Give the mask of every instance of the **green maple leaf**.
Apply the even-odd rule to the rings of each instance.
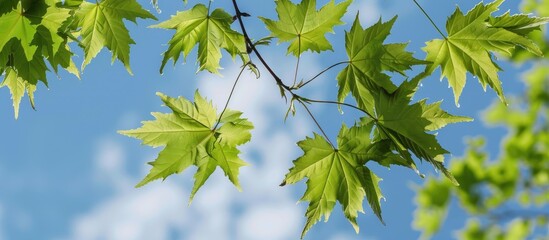
[[[25,56],[24,48],[14,42],[11,46],[11,52],[10,56],[12,60],[10,63],[10,67],[16,71],[17,75],[25,81],[31,84],[36,85],[40,81],[47,85],[46,73],[48,69],[44,60],[43,56],[37,51],[32,59],[28,60]]]
[[[30,101],[32,106],[34,106],[34,93],[36,89],[35,85],[29,83],[17,75],[16,71],[8,67],[5,72],[5,76],[3,81],[0,85],[1,88],[5,86],[9,89],[12,96],[14,110],[15,118],[18,119],[19,110],[19,106],[22,98],[26,91],[29,96]]]
[[[0,1],[0,15],[2,15],[6,13],[8,13],[14,9],[17,8],[18,4],[20,4],[20,0],[2,0],[4,1]]]
[[[374,106],[374,98],[378,88],[382,88],[391,93],[397,88],[391,81],[389,76],[382,71],[391,71],[400,73],[404,75],[404,71],[409,69],[414,65],[427,63],[413,58],[412,53],[405,51],[406,44],[383,44],[396,20],[396,17],[387,22],[382,23],[380,19],[377,23],[366,29],[362,28],[357,15],[350,31],[346,33],[345,38],[346,51],[349,58],[349,63],[337,76],[339,88],[338,95],[338,101],[342,102],[350,91],[360,107],[372,113]]]
[[[79,70],[72,59],[73,54],[74,55],[70,49],[69,45],[65,42],[60,46],[58,50],[53,56],[48,58],[47,59],[55,72],[56,73],[58,73],[58,66],[60,66],[66,70],[68,72],[74,75],[80,79],[80,75]]]
[[[379,60],[381,61],[382,66],[382,70],[396,72],[404,76],[408,76],[405,73],[406,70],[411,70],[411,66],[418,65],[427,64],[430,62],[420,60],[413,57],[413,53],[405,50],[408,43],[395,43],[393,44],[387,44],[383,45],[384,53]]]
[[[0,68],[0,72],[4,72],[4,79],[0,87],[7,86],[10,90],[12,96],[15,118],[18,119],[19,107],[22,98],[26,90],[29,96],[32,108],[34,108],[34,96],[33,94],[36,89],[36,85],[40,80],[47,85],[46,74],[48,69],[40,51],[36,51],[33,57],[29,62],[25,55],[24,48],[13,39],[5,45],[3,50],[0,53]]]
[[[174,113],[152,113],[156,120],[143,122],[143,127],[133,130],[119,131],[122,134],[142,140],[144,144],[154,147],[165,146],[158,156],[155,161],[151,162],[152,168],[149,173],[136,187],[140,187],[154,180],[167,178],[171,174],[182,172],[190,166],[195,165],[198,169],[194,177],[195,181],[190,198],[191,202],[196,193],[218,166],[222,169],[231,182],[240,190],[240,185],[238,180],[239,168],[247,164],[238,157],[239,151],[236,147],[247,142],[251,139],[250,131],[254,126],[248,121],[241,117],[241,112],[227,110],[218,122],[219,117],[211,103],[202,98],[197,91],[194,103],[181,97],[176,99],[157,93],[165,104]]]
[[[363,127],[353,127],[349,129],[344,124],[338,136],[338,149],[334,149],[325,139],[316,134],[311,138],[307,137],[305,140],[298,142],[298,146],[304,151],[304,155],[293,161],[294,165],[286,176],[282,185],[295,183],[307,177],[307,189],[301,200],[310,201],[306,212],[307,222],[302,233],[302,238],[313,225],[321,220],[322,216],[327,221],[337,201],[341,204],[345,215],[358,233],[359,228],[356,219],[359,212],[363,212],[362,203],[365,195],[375,214],[381,219],[380,200],[382,196],[378,184],[381,179],[364,166],[371,156],[368,151],[370,146],[369,132],[371,128]]]
[[[129,20],[135,23],[137,18],[148,19],[156,19],[156,17],[142,8],[136,0],[104,0],[96,3],[84,2],[81,4],[75,15],[78,20],[78,26],[81,27],[81,34],[82,38],[81,43],[84,47],[85,58],[82,65],[82,69],[100,52],[103,47],[107,47],[112,53],[112,62],[117,58],[122,62],[129,73],[131,74],[130,61],[130,45],[135,43],[131,38],[128,30],[124,24],[123,19]]]
[[[57,7],[58,0],[45,0],[45,1],[32,4],[30,8],[26,10],[25,14],[32,22],[40,22],[40,27],[37,27],[37,34],[35,41],[39,40],[42,44],[41,47],[48,50],[48,56],[54,56],[60,47],[66,43],[66,36],[59,33],[61,31],[66,20],[71,17],[71,11],[68,9]]]
[[[498,74],[499,68],[494,62],[491,56],[492,52],[510,55],[517,45],[537,55],[543,54],[540,50],[526,35],[548,20],[521,15],[512,16],[507,13],[499,17],[494,18],[490,15],[497,10],[504,0],[497,0],[486,5],[480,3],[464,15],[458,7],[447,22],[446,27],[449,35],[443,39],[437,39],[427,42],[423,50],[427,53],[426,60],[434,63],[427,69],[431,74],[439,65],[442,69],[441,79],[446,77],[453,89],[456,105],[458,105],[459,98],[466,83],[466,73],[469,72],[478,78],[485,90],[487,85],[494,89],[502,101],[506,102]]]
[[[220,67],[219,63],[222,55],[221,48],[225,49],[233,58],[237,55],[242,55],[246,53],[246,47],[243,35],[231,29],[230,25],[234,21],[231,15],[221,9],[215,9],[210,15],[208,8],[202,4],[197,4],[192,9],[178,13],[170,19],[159,24],[150,26],[156,28],[175,29],[176,32],[170,41],[168,50],[165,52],[160,71],[162,73],[165,66],[169,59],[173,59],[175,65],[182,52],[185,58],[198,43],[198,53],[199,71],[204,70],[217,74]]]
[[[409,150],[419,158],[428,161],[436,168],[441,171],[451,180],[457,185],[457,182],[449,171],[443,166],[443,154],[449,153],[437,141],[435,135],[426,132],[440,129],[446,125],[452,123],[471,121],[472,119],[466,117],[454,116],[440,109],[440,102],[432,104],[427,104],[425,99],[410,105],[412,97],[417,89],[420,79],[416,78],[411,81],[406,81],[400,85],[398,89],[391,94],[381,89],[375,100],[376,125],[383,136],[393,142],[396,149],[404,158],[410,158]]]
[[[426,131],[435,131],[440,129],[444,127],[449,124],[463,122],[468,122],[473,120],[468,117],[452,115],[445,111],[441,109],[440,105],[441,105],[442,101],[436,102],[431,104],[427,104],[425,99],[419,102],[419,104],[422,108],[422,117],[430,122],[425,128]]]
[[[526,35],[536,30],[541,30],[540,26],[544,25],[549,21],[549,17],[535,17],[528,14],[518,14],[512,15],[508,12],[496,17],[490,17],[489,22],[490,26],[498,28],[503,28],[507,30],[522,36]]]
[[[38,47],[38,46],[32,42],[37,31],[37,26],[30,21],[32,20],[25,16],[23,7],[20,1],[16,8],[7,13],[0,16],[0,29],[2,29],[2,33],[0,36],[0,50],[2,50],[7,43],[12,39],[15,38],[19,41],[21,46],[22,46],[27,60],[31,60]]]
[[[18,2],[13,9],[0,17],[0,29],[3,29],[3,33],[0,39],[0,50],[12,39],[20,40],[20,44],[23,48],[26,57],[30,62],[38,48],[45,48],[49,51],[50,55],[59,48],[59,46],[66,40],[58,34],[63,24],[70,16],[70,10],[56,7],[58,0],[47,0],[34,3]]]
[[[344,24],[340,19],[345,13],[351,2],[350,0],[343,1],[337,4],[332,0],[324,6],[318,12],[316,9],[316,0],[304,0],[297,5],[288,0],[276,0],[276,9],[279,20],[277,21],[261,18],[271,32],[273,36],[278,38],[280,42],[290,42],[288,49],[288,53],[298,56],[302,53],[309,50],[316,52],[328,50],[332,50],[332,46],[326,38],[325,34],[333,31],[334,26]]]

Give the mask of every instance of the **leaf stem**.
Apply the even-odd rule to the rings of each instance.
[[[210,12],[211,4],[213,0],[209,0],[207,9],[208,11],[207,17],[208,16],[210,16]]]
[[[418,0],[413,0],[413,1],[423,13],[428,19],[430,22],[440,34],[446,41],[447,39],[447,38],[443,33],[438,27],[432,19],[427,13],[424,9],[417,1]]]
[[[301,57],[300,53],[297,57],[297,61],[295,69],[293,85],[295,87],[297,81],[297,77],[300,63],[300,55]],[[301,41],[299,41],[298,44],[298,51],[299,53],[301,51],[300,47],[301,49]]]
[[[233,94],[238,82],[239,82],[241,76],[246,67],[249,63],[245,63],[247,64],[243,65],[233,85],[227,100],[223,109],[217,121],[215,126],[214,126],[213,130],[217,129],[218,126],[221,122],[223,115],[227,109],[230,101],[233,95]]]
[[[317,126],[323,135],[326,140],[331,146],[334,150],[337,149],[334,144],[333,144],[324,130],[319,123],[310,110],[303,101],[302,99],[298,99],[298,102],[305,108],[309,115]]]
[[[308,84],[326,72],[332,68],[342,64],[349,63],[351,62],[349,61],[343,61],[336,63],[328,67],[320,72],[312,78],[308,80],[299,86],[300,87],[302,87]]]
[[[364,113],[375,121],[377,121],[377,117],[376,119],[372,114],[365,110],[353,105],[347,103],[335,101],[320,100],[316,100],[304,98],[303,99],[309,102],[320,103],[329,104],[333,104],[345,106],[355,109]]]

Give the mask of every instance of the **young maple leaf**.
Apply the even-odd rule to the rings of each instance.
[[[506,13],[499,17],[494,18],[490,15],[497,10],[504,0],[497,0],[486,5],[480,3],[464,15],[458,7],[447,22],[446,27],[449,35],[443,39],[437,39],[427,42],[423,50],[427,53],[426,60],[433,63],[427,70],[431,74],[439,65],[442,69],[441,79],[446,77],[453,90],[455,98],[455,104],[458,105],[459,98],[466,83],[466,72],[468,71],[478,78],[484,89],[488,85],[495,90],[502,102],[506,102],[498,73],[500,69],[491,58],[491,53],[495,52],[510,55],[515,46],[520,46],[537,55],[543,55],[535,43],[530,40],[526,34],[546,23],[549,18],[540,18],[522,15],[510,15]]]
[[[148,163],[153,166],[148,175],[135,187],[140,187],[156,179],[166,179],[169,175],[182,172],[191,165],[197,166],[198,170],[194,176],[195,182],[190,198],[191,202],[196,193],[218,166],[222,169],[231,182],[240,190],[238,178],[239,168],[247,164],[238,157],[239,151],[236,147],[247,142],[251,139],[250,131],[253,127],[252,123],[241,117],[241,112],[226,110],[220,120],[214,107],[196,92],[194,103],[181,97],[176,99],[157,93],[165,104],[174,113],[152,113],[156,120],[143,122],[143,127],[119,132],[122,134],[142,140],[144,144],[154,147],[165,146],[158,156],[155,161]]]
[[[450,172],[443,166],[443,155],[449,153],[437,141],[435,135],[427,132],[437,130],[451,123],[464,122],[473,121],[470,117],[454,116],[440,109],[440,101],[432,104],[427,104],[425,99],[410,105],[412,97],[416,91],[420,78],[416,78],[410,81],[406,81],[401,84],[395,92],[389,93],[381,89],[375,97],[375,112],[376,118],[375,123],[381,136],[392,141],[396,150],[400,153],[402,157],[407,158],[411,162],[409,151],[410,151],[419,158],[430,162],[437,169],[443,172],[454,184],[458,184]]]
[[[290,42],[288,49],[288,53],[298,56],[302,53],[309,50],[317,52],[328,50],[332,50],[332,46],[324,35],[329,32],[333,32],[332,27],[343,24],[340,19],[345,13],[348,7],[352,1],[346,0],[337,4],[332,0],[324,6],[318,12],[316,9],[316,0],[303,0],[300,4],[296,5],[289,0],[276,0],[276,9],[279,20],[277,21],[261,18],[271,32],[273,36],[278,38],[280,42]]]
[[[19,111],[19,107],[21,100],[25,93],[28,93],[32,105],[34,106],[34,93],[36,89],[36,85],[31,84],[27,81],[20,77],[18,75],[14,69],[8,68],[5,72],[4,80],[0,83],[0,87],[7,86],[12,96],[15,117],[17,120]]]
[[[346,52],[349,58],[349,63],[337,76],[339,88],[338,95],[338,101],[343,102],[348,93],[351,92],[352,96],[357,100],[358,106],[370,112],[374,110],[374,97],[372,91],[379,87],[384,89],[389,92],[393,92],[397,88],[391,81],[389,76],[382,72],[387,71],[397,72],[403,75],[405,70],[410,70],[412,65],[425,64],[428,62],[415,59],[410,52],[405,51],[406,43],[394,44],[385,44],[383,43],[389,34],[392,27],[397,18],[395,17],[388,21],[383,23],[381,19],[375,24],[365,29],[362,28],[357,14],[350,31],[346,32],[345,39]]]
[[[307,137],[305,140],[298,142],[298,146],[304,151],[304,155],[295,160],[294,165],[286,176],[283,185],[295,183],[307,177],[307,189],[301,200],[310,201],[306,212],[307,222],[302,233],[302,239],[312,226],[321,220],[322,216],[327,221],[337,201],[342,205],[345,215],[358,233],[359,228],[356,219],[359,212],[363,212],[362,203],[365,196],[374,212],[382,222],[380,203],[382,196],[378,183],[381,179],[363,165],[374,156],[368,151],[371,147],[369,136],[370,127],[356,127],[348,128],[343,125],[338,136],[338,149],[334,149],[324,138],[316,134],[311,138]]]
[[[78,20],[78,25],[81,29],[82,40],[81,42],[84,47],[85,57],[82,66],[83,70],[100,51],[103,47],[107,47],[112,53],[112,62],[117,58],[124,64],[127,71],[131,74],[130,61],[130,44],[136,44],[131,38],[128,30],[124,24],[123,19],[129,20],[135,23],[137,18],[148,19],[156,19],[156,17],[146,10],[135,0],[105,0],[95,3],[83,2],[75,15]]]
[[[221,48],[225,49],[232,57],[246,53],[246,47],[243,35],[231,29],[231,23],[234,21],[231,15],[221,9],[215,9],[210,15],[208,8],[202,4],[197,4],[192,9],[178,13],[170,19],[164,22],[151,26],[154,28],[175,29],[176,32],[170,41],[168,50],[165,52],[160,71],[162,73],[165,66],[169,59],[173,59],[175,65],[182,52],[185,58],[198,43],[198,61],[200,65],[199,71],[206,70],[212,73],[219,73],[221,55]]]

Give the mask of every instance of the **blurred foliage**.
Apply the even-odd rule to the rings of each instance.
[[[415,201],[417,206],[414,216],[413,228],[421,231],[421,239],[431,238],[441,229],[449,213],[449,205],[455,200],[467,216],[463,229],[459,230],[454,237],[460,239],[510,239],[549,239],[549,72],[549,41],[546,29],[541,32],[531,33],[531,37],[540,47],[545,56],[540,58],[524,50],[518,49],[509,60],[521,64],[532,64],[532,69],[526,72],[522,78],[526,86],[524,94],[509,99],[509,107],[497,100],[484,114],[484,121],[491,126],[504,126],[508,131],[508,136],[502,141],[499,156],[491,158],[484,149],[485,141],[483,137],[472,138],[468,140],[468,148],[463,157],[452,160],[449,168],[461,186],[456,186],[446,179],[438,178],[430,178],[425,181],[424,185],[418,188]],[[549,0],[523,0],[522,12],[532,12],[540,16],[549,16]]]

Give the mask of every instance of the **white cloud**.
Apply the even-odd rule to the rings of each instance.
[[[238,235],[236,239],[248,240],[253,240],[260,239],[265,240],[288,239],[295,239],[299,229],[295,229],[301,224],[301,213],[295,209],[293,202],[280,202],[278,203],[256,204],[246,209],[246,211],[239,220],[237,228],[238,232]]]
[[[365,26],[369,26],[375,23],[382,15],[382,10],[379,3],[379,0],[369,0],[367,1],[354,1],[348,9],[355,9],[359,11],[359,18],[361,23],[363,27]],[[352,23],[356,17],[357,11],[349,11],[344,18],[346,22]]]
[[[359,13],[359,18],[361,23],[363,27],[368,27],[374,24],[381,18],[386,21],[398,14],[401,21],[407,17],[409,17],[411,13],[417,14],[420,10],[414,4],[410,3],[405,3],[406,5],[404,7],[403,2],[395,1],[367,0],[369,1],[354,1],[348,9],[349,10],[344,17],[344,21],[351,23],[355,19],[358,9]]]
[[[176,186],[172,183],[167,182],[162,184],[158,184],[153,187],[130,191],[126,191],[100,204],[89,213],[77,219],[73,225],[73,236],[68,239],[79,239],[83,240],[100,239],[167,239],[171,228],[175,226],[184,224],[184,222],[190,220],[184,216],[184,193]]]
[[[158,181],[138,189],[132,189],[138,177],[129,175],[126,170],[125,152],[121,144],[107,139],[102,140],[97,144],[96,165],[97,176],[115,189],[115,195],[99,203],[90,211],[74,220],[71,235],[67,239],[186,239],[194,240],[209,239],[285,239],[298,237],[302,226],[304,204],[296,205],[297,198],[292,194],[292,187],[278,187],[294,158],[300,151],[294,143],[310,133],[310,123],[304,114],[295,117],[283,128],[277,127],[282,124],[286,106],[284,100],[280,98],[278,89],[268,77],[257,79],[250,75],[245,75],[241,81],[231,102],[230,107],[244,112],[244,116],[250,119],[255,125],[251,142],[241,147],[242,152],[241,157],[252,164],[241,169],[240,179],[243,190],[240,194],[220,170],[216,171],[197,194],[191,206],[187,207],[187,201],[192,185],[192,173],[196,168],[191,168],[181,176],[172,176],[162,183]],[[202,95],[212,99],[220,110],[223,106],[237,70],[227,70],[222,73],[227,77],[223,79],[204,79],[199,81],[199,88]],[[303,64],[303,68],[315,72],[316,68],[312,65]]]
[[[109,139],[101,139],[97,144],[96,151],[96,155],[94,159],[96,166],[96,172],[95,170],[96,178],[100,181],[109,184],[114,184],[113,187],[117,189],[127,189],[134,184],[130,181],[126,175],[125,170],[125,161],[126,157],[124,151],[122,147],[119,143]]]

